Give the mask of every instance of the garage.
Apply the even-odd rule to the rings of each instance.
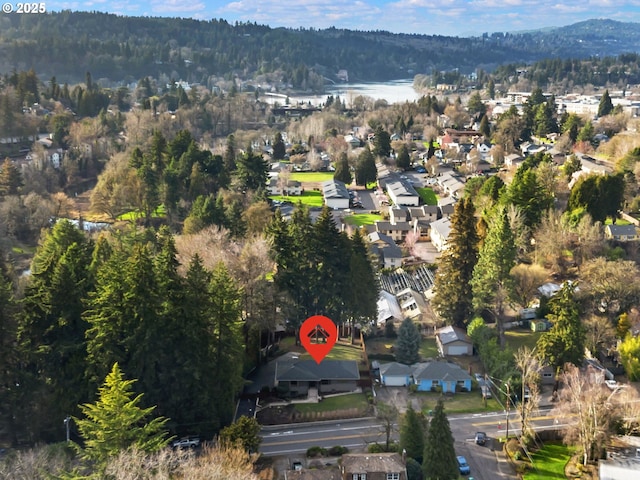
[[[453,356],[467,355],[468,353],[468,346],[464,345],[465,346],[462,346],[451,345],[446,348],[447,353],[445,354]]]
[[[408,386],[411,382],[411,376],[412,370],[409,366],[395,362],[381,364],[379,368],[381,383],[386,386],[393,387]]]

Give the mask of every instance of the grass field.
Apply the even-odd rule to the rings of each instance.
[[[323,197],[322,192],[310,190],[306,190],[302,195],[286,196],[278,195],[269,197],[273,200],[284,201],[291,201],[294,205],[300,202],[311,207],[319,207],[323,205]]]
[[[487,407],[484,406],[480,392],[477,390],[470,392],[460,392],[456,393],[452,396],[445,396],[443,400],[446,414],[454,413],[475,413],[492,412],[503,409],[494,399],[487,399]],[[416,392],[414,395],[419,398],[422,405],[422,412],[428,414],[429,411],[434,409],[439,399],[443,398],[442,394],[437,392]],[[496,427],[499,420],[500,419],[496,419]]]
[[[300,412],[329,412],[337,410],[342,410],[358,408],[358,409],[365,410],[368,406],[368,402],[364,393],[356,393],[326,398],[324,398],[321,402],[313,404],[295,404],[295,409]]]
[[[522,329],[514,329],[505,331],[507,345],[515,352],[522,346],[526,346],[532,349],[536,346],[537,340],[541,337],[542,332],[534,332]]]
[[[381,215],[371,214],[355,214],[345,217],[344,218],[344,222],[351,225],[355,225],[359,227],[365,225],[371,225],[375,223],[375,221],[383,219]]]
[[[336,360],[353,360],[358,361],[362,360],[362,350],[356,346],[337,344],[336,343],[326,357],[327,359]],[[311,356],[307,353],[305,353],[300,356],[301,359],[306,360],[311,359]]]
[[[437,197],[434,191],[430,188],[419,188],[419,187],[415,189],[424,203],[427,205],[437,205],[438,201]]]
[[[117,217],[117,220],[124,221],[134,221],[140,219],[144,217],[143,213],[139,211],[131,211],[121,215]],[[164,206],[165,205],[161,205],[152,213],[152,217],[156,218],[157,217],[162,217],[166,216],[166,212]]]
[[[334,172],[293,172],[289,175],[291,180],[298,181],[304,183],[309,183],[322,182],[333,179]]]
[[[541,449],[536,452],[534,452],[532,456],[535,468],[530,472],[524,475],[524,480],[538,480],[561,479],[566,479],[564,471],[566,465],[572,455],[572,448],[562,444],[556,444],[548,443]]]
[[[419,352],[423,359],[430,358],[436,358],[439,356],[439,352],[437,346],[435,338],[431,337],[422,340]]]

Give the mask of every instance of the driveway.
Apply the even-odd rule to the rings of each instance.
[[[419,411],[421,410],[421,403],[419,398],[414,397],[410,397],[408,387],[396,387],[376,386],[377,402],[393,405],[397,408],[400,413],[406,412],[410,400],[414,410]]]

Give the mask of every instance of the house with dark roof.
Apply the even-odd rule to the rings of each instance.
[[[609,224],[604,226],[604,234],[606,239],[621,242],[636,241],[640,239],[638,234],[638,230],[636,226],[632,224],[626,225]]]
[[[411,366],[395,362],[380,364],[379,369],[380,380],[383,386],[409,386],[412,382],[413,369]]]
[[[447,326],[436,331],[436,342],[441,356],[445,356],[449,355],[453,356],[460,355],[472,355],[473,351],[473,345],[471,340],[464,330],[451,326]]]
[[[310,388],[316,388],[319,394],[328,394],[355,391],[358,387],[357,383],[360,378],[357,361],[337,360],[324,360],[319,364],[312,360],[287,359],[276,362],[275,381],[275,386],[287,391],[294,396],[300,396],[307,395]]]
[[[398,453],[354,453],[342,455],[341,468],[342,480],[407,480],[406,464],[402,456]]]
[[[470,392],[472,388],[472,377],[456,364],[444,361],[433,361],[413,365],[413,381],[417,387],[417,391],[427,391],[440,390],[444,393],[454,393],[457,391],[465,391]]]
[[[406,237],[408,233],[415,229],[410,222],[404,222],[392,223],[388,221],[381,221],[379,220],[375,222],[375,229],[378,233],[386,235],[390,237],[395,241],[403,241]]]
[[[303,468],[299,470],[286,470],[284,473],[284,480],[342,480],[342,476],[338,466],[333,465],[328,467],[307,469]]]

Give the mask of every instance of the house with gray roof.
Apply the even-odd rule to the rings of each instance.
[[[293,396],[303,396],[308,394],[310,388],[316,388],[319,394],[328,394],[355,391],[358,387],[357,383],[360,378],[357,361],[339,360],[324,360],[319,364],[312,360],[287,359],[276,362],[275,381],[275,386],[287,391]]]
[[[604,226],[604,234],[606,239],[621,242],[636,241],[640,239],[637,228],[634,224],[624,225],[610,224]]]
[[[375,231],[376,232],[369,233],[368,236],[371,252],[379,259],[380,265],[384,268],[395,268],[401,266],[402,260],[402,252],[393,239],[388,235]]]
[[[456,391],[465,391],[470,392],[472,388],[472,377],[456,364],[444,361],[433,361],[413,365],[413,381],[417,386],[417,391],[429,391],[440,390],[444,393],[456,393]]]
[[[407,480],[406,464],[402,456],[398,453],[355,453],[342,455],[342,459],[340,467],[343,480]]]
[[[420,198],[419,195],[415,189],[409,182],[401,180],[398,180],[392,181],[386,183],[387,194],[395,205],[414,206],[418,206]]]
[[[455,393],[461,391],[472,391],[472,377],[455,363],[439,360],[435,361],[423,362],[410,365],[406,365],[396,362],[384,363],[379,365],[379,371],[381,384],[388,387],[401,387],[415,384],[418,391],[432,391],[439,390],[443,393]]]
[[[472,355],[473,351],[473,345],[471,340],[464,330],[453,326],[446,326],[436,331],[436,342],[441,356],[445,356],[449,355],[453,356],[458,355]]]
[[[403,241],[408,233],[414,229],[413,225],[408,222],[403,222],[393,223],[389,221],[375,221],[375,231],[382,234],[386,235],[390,237],[395,241]]]
[[[377,310],[378,314],[377,319],[377,325],[381,327],[385,326],[387,321],[402,321],[404,318],[396,297],[391,293],[381,289],[377,303]]]
[[[326,205],[330,208],[335,209],[345,209],[349,208],[349,202],[350,198],[346,186],[343,182],[336,180],[329,180],[322,183],[324,200]]]
[[[444,217],[430,224],[430,235],[431,241],[438,251],[441,252],[447,249],[448,245],[447,243],[451,228],[451,223],[449,217]]]

